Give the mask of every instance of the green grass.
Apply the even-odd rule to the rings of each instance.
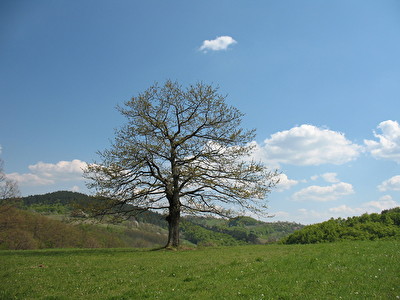
[[[233,247],[210,248],[182,251],[151,251],[124,249],[74,249],[11,251],[0,251],[0,299],[400,299],[400,241],[366,241],[328,244],[300,245],[237,246]]]

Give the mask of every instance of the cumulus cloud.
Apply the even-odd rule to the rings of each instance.
[[[328,172],[320,175],[314,175],[309,178],[314,181],[321,177],[324,181],[331,183],[336,183],[341,181],[337,178],[337,173],[332,172]]]
[[[381,134],[374,132],[374,136],[380,141],[368,140],[364,140],[364,142],[373,157],[378,158],[386,159],[396,161],[394,162],[400,163],[400,124],[396,121],[388,120],[380,123],[377,127],[381,132]]]
[[[37,164],[31,165],[28,167],[31,172],[22,174],[16,173],[7,174],[7,178],[14,180],[16,180],[19,184],[33,186],[54,184],[59,181],[68,181],[83,180],[82,173],[83,175],[83,170],[86,166],[86,163],[77,159],[70,161],[61,161],[55,164],[50,163],[38,162]]]
[[[353,208],[346,205],[340,205],[340,206],[332,208],[329,209],[329,212],[343,214],[359,214],[363,212],[363,209],[361,208]]]
[[[372,201],[363,203],[360,207],[351,207],[347,205],[343,204],[336,207],[329,208],[329,212],[337,214],[342,216],[346,216],[359,215],[365,213],[379,213],[383,210],[392,208],[400,206],[400,204],[393,200],[392,196],[388,195],[381,196],[378,201]]]
[[[249,158],[251,160],[264,162],[270,169],[277,169],[281,166],[275,161],[269,160],[268,157],[265,147],[264,147],[255,141],[254,141],[249,144],[253,147],[252,152]]]
[[[6,175],[8,179],[12,180],[17,181],[19,185],[31,186],[35,186],[46,185],[54,184],[56,182],[52,179],[48,178],[44,178],[36,174],[28,173],[21,174],[19,173],[11,173]]]
[[[297,192],[292,195],[293,200],[300,201],[308,201],[308,200],[321,202],[332,201],[336,200],[343,196],[349,195],[354,193],[353,187],[351,184],[343,182],[338,183],[328,186],[317,186],[315,185],[307,187]]]
[[[378,189],[383,192],[391,190],[398,191],[400,191],[400,175],[397,175],[392,177],[387,180],[383,181],[379,186],[378,184]]]
[[[340,181],[337,177],[337,173],[331,172],[327,172],[329,173],[325,173],[320,176],[327,182],[332,183],[336,183]]]
[[[376,211],[379,212],[386,209],[390,209],[395,207],[400,206],[400,204],[393,200],[393,198],[389,195],[383,195],[378,201],[374,201],[368,202],[364,204],[364,207],[371,208],[371,209]]]
[[[329,208],[329,212],[341,215],[341,216],[358,215],[365,213],[380,213],[382,210],[389,209],[400,206],[400,204],[393,200],[393,198],[389,195],[385,195],[381,197],[376,201],[372,201],[364,203],[359,207],[351,207],[343,204],[337,207]]]
[[[86,163],[77,159],[70,161],[61,161],[55,164],[40,162],[34,165],[30,165],[29,168],[33,173],[46,177],[55,178],[53,177],[61,178],[67,180],[73,179],[74,180],[81,177],[83,170],[86,166]]]
[[[213,40],[204,40],[202,46],[198,49],[201,51],[206,52],[209,50],[214,51],[227,50],[228,47],[237,43],[232,37],[228,36],[220,36]]]
[[[291,179],[290,180],[286,174],[280,174],[279,177],[279,182],[276,187],[278,192],[290,189],[293,186],[298,184],[299,182],[299,181]]]
[[[290,218],[287,220],[293,221],[294,219],[298,222],[303,224],[307,224],[325,221],[333,217],[336,218],[340,217],[345,218],[352,216],[360,215],[364,213],[380,213],[382,210],[389,209],[400,206],[400,203],[395,201],[390,195],[386,195],[381,197],[377,200],[363,203],[358,206],[353,206],[344,204],[326,209],[320,210],[311,210],[304,208],[298,209],[296,214],[290,214]]]
[[[265,161],[271,165],[279,165],[280,163],[303,166],[319,165],[324,164],[331,164],[340,165],[356,159],[360,154],[362,147],[349,141],[344,134],[327,129],[321,128],[311,125],[304,124],[290,129],[272,134],[270,138],[264,141],[264,145],[256,147],[255,152],[255,157],[263,157],[262,161]]]

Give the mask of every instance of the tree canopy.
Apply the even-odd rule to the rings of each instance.
[[[340,218],[336,219],[331,219],[324,222],[307,226],[283,239],[282,242],[288,244],[305,244],[314,243],[333,242],[347,240],[366,240],[389,239],[400,239],[400,207],[382,211],[381,214],[374,213],[370,214],[366,213],[360,216],[356,216],[345,219]]]
[[[119,112],[126,117],[127,123],[116,131],[115,139],[110,148],[99,153],[102,161],[89,164],[85,173],[90,180],[89,187],[96,189],[98,194],[106,199],[97,212],[102,214],[157,209],[165,209],[168,213],[169,233],[168,246],[179,246],[179,223],[181,212],[190,213],[210,213],[230,217],[237,207],[256,213],[265,212],[266,206],[265,198],[278,181],[278,171],[270,171],[260,162],[253,161],[250,157],[253,147],[251,143],[255,136],[255,130],[244,130],[241,126],[243,114],[237,109],[225,103],[226,96],[221,95],[216,87],[200,83],[184,88],[175,82],[167,81],[162,86],[155,84],[142,93],[118,107]]]

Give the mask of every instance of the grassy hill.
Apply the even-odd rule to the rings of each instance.
[[[146,299],[398,299],[400,295],[400,241],[359,241],[305,245],[254,245],[227,247],[210,247],[187,251],[149,251],[129,249],[62,249],[50,250],[0,251],[0,299]]]
[[[152,247],[164,245],[167,238],[167,232],[161,228],[147,224],[132,224],[132,222],[128,222],[118,225],[100,223],[98,224],[93,224],[89,222],[70,223],[70,220],[63,222],[50,217],[33,212],[10,207],[0,207],[0,249],[16,249],[20,250],[33,249],[56,248],[105,248],[128,247]]]
[[[66,191],[61,191],[42,195],[35,195],[22,198],[22,205],[23,211],[13,209],[14,223],[2,224],[4,229],[0,228],[0,249],[26,249],[68,247],[157,247],[166,243],[166,237],[167,223],[164,215],[150,211],[146,211],[117,224],[107,217],[97,224],[93,224],[81,208],[101,200],[84,194]],[[276,241],[302,227],[300,224],[284,222],[267,223],[259,221],[249,217],[240,217],[229,220],[209,217],[201,217],[185,216],[182,221],[181,226],[184,243],[204,246],[258,244],[263,244]],[[45,224],[36,227],[29,224]]]

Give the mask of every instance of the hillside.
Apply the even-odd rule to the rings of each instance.
[[[102,200],[95,197],[80,193],[68,191],[58,191],[41,195],[35,195],[24,197],[22,198],[23,208],[32,211],[47,215],[61,214],[65,216],[79,218],[84,218],[86,214],[81,211],[88,205]],[[130,221],[136,221],[142,223],[149,223],[166,229],[167,224],[163,215],[148,210],[137,215]]]
[[[9,214],[14,218],[14,222],[3,222],[0,228],[0,248],[7,249],[25,249],[71,247],[157,247],[165,243],[167,224],[165,216],[156,212],[146,211],[119,223],[115,223],[113,219],[105,218],[96,224],[81,210],[84,206],[100,200],[94,197],[79,193],[66,191],[60,191],[41,195],[35,195],[22,198],[22,210],[12,209]],[[229,246],[251,244],[263,244],[275,242],[303,227],[301,224],[282,222],[267,223],[248,217],[240,217],[232,219],[225,219],[209,217],[184,216],[181,225],[182,238],[186,244],[206,246],[221,245]],[[4,211],[4,220],[10,217]]]
[[[93,197],[80,193],[76,192],[64,191],[59,191],[40,195],[32,195],[22,198],[23,204],[26,206],[31,206],[37,204],[46,205],[54,205],[58,204],[63,205],[70,205],[76,203],[87,201],[93,199]]]
[[[400,239],[400,207],[399,207],[388,210],[384,210],[381,214],[374,213],[370,214],[364,214],[358,217],[350,217],[346,219],[333,219],[317,224],[307,226],[300,230],[293,233],[282,240],[283,243],[288,244],[307,244],[314,243],[333,242],[347,240],[367,240],[390,239]]]
[[[60,221],[37,213],[10,207],[0,207],[0,250],[9,249],[21,250],[32,249],[59,248],[107,248],[130,247],[147,247],[162,246],[166,240],[166,232],[158,227],[144,224],[138,225],[127,224],[121,225],[81,223],[73,224]]]
[[[304,225],[291,222],[263,222],[250,217],[243,216],[230,219],[226,219],[207,217],[192,217],[185,217],[185,221],[183,228],[185,235],[191,242],[195,243],[202,242],[200,243],[221,244],[220,239],[224,236],[232,238],[238,242],[235,244],[260,244],[273,243],[294,232],[304,227]],[[211,232],[219,236],[212,236],[204,237]],[[221,243],[224,245],[230,245],[232,241],[225,243]]]

